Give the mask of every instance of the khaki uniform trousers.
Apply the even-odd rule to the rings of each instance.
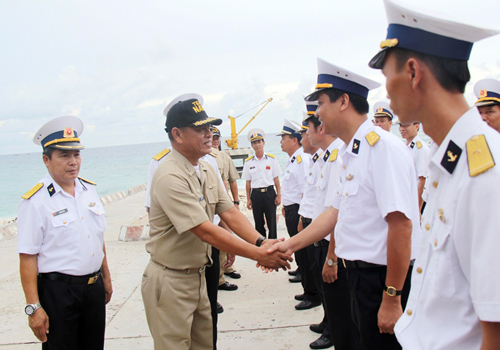
[[[226,281],[224,277],[224,273],[230,273],[236,271],[233,266],[233,265],[228,268],[225,268],[224,265],[227,260],[227,253],[222,251],[220,251],[219,259],[220,267],[220,271],[219,286],[226,282]]]
[[[143,274],[141,290],[148,324],[154,341],[155,350],[213,350],[213,340],[211,310],[207,292],[204,268],[199,270],[171,270],[151,260]]]

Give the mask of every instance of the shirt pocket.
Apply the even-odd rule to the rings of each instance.
[[[249,173],[252,174],[257,172],[257,167],[252,167],[254,168],[249,168]]]
[[[51,218],[52,230],[53,235],[58,246],[65,246],[77,242],[79,237],[78,231],[76,227],[75,217],[72,213],[68,213],[61,215],[56,216]]]
[[[218,192],[217,185],[211,185],[207,187],[206,199],[209,204],[217,204],[219,200],[218,196]]]
[[[104,233],[106,226],[104,215],[105,211],[103,206],[101,205],[97,205],[93,207],[88,207],[89,211],[90,211],[89,220],[90,220],[89,227],[92,233],[96,234],[100,236]]]
[[[437,295],[447,298],[451,297],[455,292],[455,285],[454,272],[452,260],[453,250],[454,248],[452,240],[450,236],[451,230],[448,226],[440,221],[436,221],[434,232],[430,241],[435,259],[435,280],[434,290]]]
[[[288,170],[287,170],[284,175],[284,179],[289,180],[291,176],[291,172]]]
[[[349,222],[356,222],[360,221],[363,217],[363,213],[362,204],[359,197],[359,182],[348,181],[339,190],[341,198],[341,204],[339,213],[344,221]]]

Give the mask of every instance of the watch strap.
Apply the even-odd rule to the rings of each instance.
[[[257,240],[255,244],[258,247],[260,247],[262,243],[266,238],[262,236],[260,236]]]
[[[385,286],[384,290],[386,294],[388,294],[390,296],[398,296],[402,295],[402,290],[400,290],[398,291],[395,287],[389,286]]]

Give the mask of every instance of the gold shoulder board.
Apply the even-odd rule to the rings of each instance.
[[[165,149],[153,157],[153,159],[158,161],[162,159],[165,156],[171,152],[172,151],[168,148],[166,149]]]
[[[251,160],[254,156],[253,155],[245,159],[245,162]]]
[[[419,141],[418,140],[416,144],[418,149],[422,148],[422,143]]]
[[[372,146],[377,143],[380,138],[380,136],[374,131],[372,131],[365,136],[365,137],[370,146]]]
[[[268,153],[267,154],[268,156],[272,158],[276,158],[276,156],[272,154]]]
[[[209,154],[215,158],[218,156],[214,153],[212,152]]]
[[[468,160],[469,172],[471,177],[474,177],[482,173],[495,166],[495,163],[484,135],[476,135],[469,139],[466,144]]]
[[[333,162],[337,159],[338,153],[338,149],[334,149],[336,150],[333,150],[329,157],[328,162]]]
[[[83,181],[92,185],[96,185],[96,183],[92,181],[85,179],[81,177],[78,177],[79,179]]]
[[[300,164],[302,161],[302,159],[300,155],[299,156],[298,154],[297,159],[298,164]]]
[[[25,194],[20,198],[26,199],[29,199],[45,185],[43,183],[39,183],[37,184]]]

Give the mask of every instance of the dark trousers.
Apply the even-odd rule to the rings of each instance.
[[[285,216],[285,221],[288,233],[290,237],[295,236],[298,232],[298,228],[299,216],[298,212],[299,208],[299,204],[291,204],[293,205],[284,206]],[[295,252],[295,259],[300,271],[301,259],[301,254],[302,250],[298,250],[300,251]]]
[[[394,334],[380,333],[378,326],[378,312],[381,304],[384,291],[387,271],[386,266],[369,268],[347,268],[347,274],[348,282],[351,294],[351,300],[354,319],[359,335],[362,349],[395,349],[399,350],[401,347]],[[412,269],[411,265],[404,284],[401,300],[402,304],[402,309],[404,310],[408,299]]]
[[[220,269],[219,258],[220,253],[218,249],[212,246],[212,266],[205,268],[205,275],[207,288],[207,292],[211,307],[212,320],[213,326],[213,349],[216,350],[217,336],[217,324],[218,320],[217,305],[218,290]]]
[[[275,203],[276,193],[273,186],[269,186],[265,192],[262,192],[257,189],[252,189],[250,197],[252,204],[252,208],[255,224],[255,229],[264,237],[271,239],[277,239],[276,207]],[[264,216],[266,220],[269,232],[268,236],[266,235]]]
[[[38,290],[40,302],[49,318],[49,334],[47,334],[47,342],[42,344],[42,349],[75,350],[102,350],[104,346],[105,318],[105,293],[103,281],[101,276],[94,284],[79,284],[48,280],[38,277]]]
[[[315,263],[314,256],[309,253],[314,250],[314,245],[310,245],[310,246],[303,248],[299,256],[301,260],[299,266],[299,270],[301,274],[301,283],[304,290],[304,300],[314,302],[318,302],[323,301],[321,297],[318,290],[314,275],[315,272],[314,267]],[[304,229],[313,221],[308,218],[301,217],[303,228]]]
[[[355,325],[351,311],[351,300],[349,287],[347,279],[346,271],[339,258],[338,273],[338,279],[333,283],[327,283],[323,281],[322,272],[324,264],[327,258],[328,249],[327,240],[322,240],[323,245],[315,247],[315,252],[316,264],[319,268],[319,273],[320,283],[324,299],[323,304],[327,323],[327,327],[323,333],[324,336],[331,336],[333,342],[336,350],[354,350],[361,349]]]

